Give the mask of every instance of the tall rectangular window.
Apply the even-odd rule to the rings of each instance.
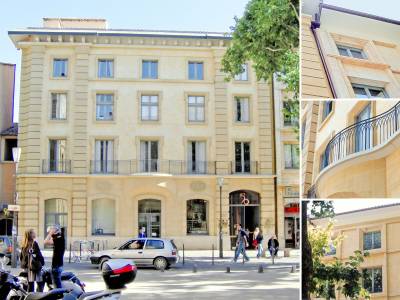
[[[158,61],[154,60],[143,60],[142,63],[142,78],[145,79],[157,79],[158,77]]]
[[[144,121],[154,121],[158,120],[158,108],[159,110],[158,96],[156,95],[142,95],[141,98],[141,120]]]
[[[363,287],[370,293],[380,293],[383,291],[382,276],[382,267],[378,267],[380,268],[367,268],[362,270]]]
[[[325,120],[326,117],[332,112],[333,108],[333,101],[323,101],[323,107],[322,111],[323,109],[322,116],[322,121]]]
[[[363,249],[366,250],[378,249],[381,248],[381,232],[379,231],[375,231],[373,232],[367,232],[363,234]]]
[[[66,110],[67,94],[63,93],[52,93],[51,96],[51,119],[54,120],[65,120],[66,118]]]
[[[204,122],[205,120],[205,97],[203,96],[188,96],[188,121],[191,122]]]
[[[189,80],[202,80],[204,79],[203,68],[203,62],[189,62],[188,65],[188,70]]]
[[[113,95],[111,94],[97,94],[96,97],[96,120],[113,120],[113,105],[114,107],[113,100]]]
[[[141,172],[157,172],[158,170],[158,152],[159,154],[158,145],[158,141],[141,141],[140,144],[140,160]]]
[[[285,126],[296,126],[296,125],[298,122],[298,117],[295,116],[294,113],[293,109],[290,102],[288,101],[283,101],[284,112],[283,110],[284,127]]]
[[[66,140],[64,139],[50,139],[49,142],[49,171],[58,173],[61,172],[65,172],[65,164],[66,144]]]
[[[247,123],[250,121],[249,102],[249,98],[241,97],[235,97],[235,105],[236,109],[235,120],[236,122]]]
[[[356,123],[356,131],[354,136],[355,138],[355,147],[356,152],[363,151],[369,149],[370,149],[371,145],[373,131],[371,125],[370,127],[368,123],[364,122],[370,118],[371,118],[371,106],[369,103],[356,117],[355,121]]]
[[[235,172],[238,173],[250,173],[251,169],[250,154],[250,143],[248,142],[235,142]]]
[[[113,173],[114,171],[114,156],[113,141],[111,140],[96,140],[95,145],[95,158],[94,167],[95,173]]]
[[[305,139],[306,127],[306,120],[304,120],[301,127],[301,146],[303,150],[304,148]]]
[[[53,77],[58,78],[67,77],[68,75],[68,59],[54,59],[53,62]]]
[[[248,79],[248,64],[243,64],[242,67],[243,71],[240,73],[236,75],[235,75],[234,79],[238,81],[247,81]]]
[[[99,59],[98,62],[98,78],[113,78],[114,76],[114,60],[110,59]]]
[[[387,93],[384,88],[371,86],[356,84],[352,84],[353,90],[356,97],[357,98],[363,99],[372,98],[389,98],[388,94]]]
[[[203,141],[189,141],[188,144],[187,161],[188,173],[200,174],[204,174],[206,171],[206,143]]]
[[[285,165],[285,169],[298,169],[299,167],[299,150],[298,145],[294,144],[284,144],[284,151]]]

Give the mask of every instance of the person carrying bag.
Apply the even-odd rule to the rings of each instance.
[[[37,282],[37,292],[42,292],[44,288],[44,282],[42,276],[42,269],[44,265],[44,259],[39,247],[38,243],[35,241],[36,235],[35,231],[32,229],[30,229],[25,232],[24,237],[22,241],[21,254],[20,261],[21,259],[21,266],[27,274],[28,284],[29,285],[28,290],[30,292],[34,292],[34,283]]]

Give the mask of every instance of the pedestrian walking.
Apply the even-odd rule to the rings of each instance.
[[[253,234],[253,236],[255,243],[254,243],[257,250],[257,258],[259,258],[262,256],[263,250],[262,241],[263,243],[263,237],[262,232],[257,226]]]
[[[249,258],[246,253],[246,247],[248,247],[248,236],[244,230],[243,229],[241,224],[238,224],[237,227],[237,233],[238,231],[237,237],[235,255],[233,261],[236,262],[240,254],[242,254],[244,259],[249,262]]]
[[[268,248],[271,256],[277,256],[278,254],[279,247],[279,243],[275,234],[274,233],[268,241]]]
[[[141,238],[147,238],[146,231],[145,227],[141,227],[141,229],[140,229],[138,237]]]
[[[44,242],[45,245],[53,245],[52,269],[52,277],[53,283],[56,288],[62,288],[61,279],[61,274],[63,270],[63,264],[65,249],[65,230],[63,227],[55,226],[49,229],[48,234]]]
[[[35,292],[35,281],[37,285],[37,292],[42,292],[45,284],[43,280],[42,273],[42,268],[45,264],[44,259],[38,244],[36,240],[36,234],[33,228],[25,231],[21,247],[21,254],[20,256],[21,266],[27,274],[28,286],[28,292]]]

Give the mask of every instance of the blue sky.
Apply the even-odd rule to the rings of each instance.
[[[228,32],[230,26],[234,24],[233,16],[241,16],[248,0],[202,0],[198,1],[190,0],[114,0],[110,1],[100,0],[73,0],[65,1],[43,0],[36,1],[28,0],[11,0],[2,2],[0,13],[0,62],[17,63],[16,96],[16,105],[19,98],[20,52],[16,50],[7,35],[7,31],[12,29],[42,26],[42,17],[61,17],[102,18],[107,19],[109,28],[122,29],[160,29],[183,30],[218,31]]]

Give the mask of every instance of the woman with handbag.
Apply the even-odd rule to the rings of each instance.
[[[35,239],[36,239],[36,232],[32,229],[28,229],[30,230],[26,230],[22,241],[21,252],[20,261],[21,259],[21,266],[27,274],[27,276],[29,287],[28,292],[34,292],[34,283],[37,282],[37,292],[42,292],[45,284],[42,277],[42,268],[44,265],[44,259],[38,244]]]

